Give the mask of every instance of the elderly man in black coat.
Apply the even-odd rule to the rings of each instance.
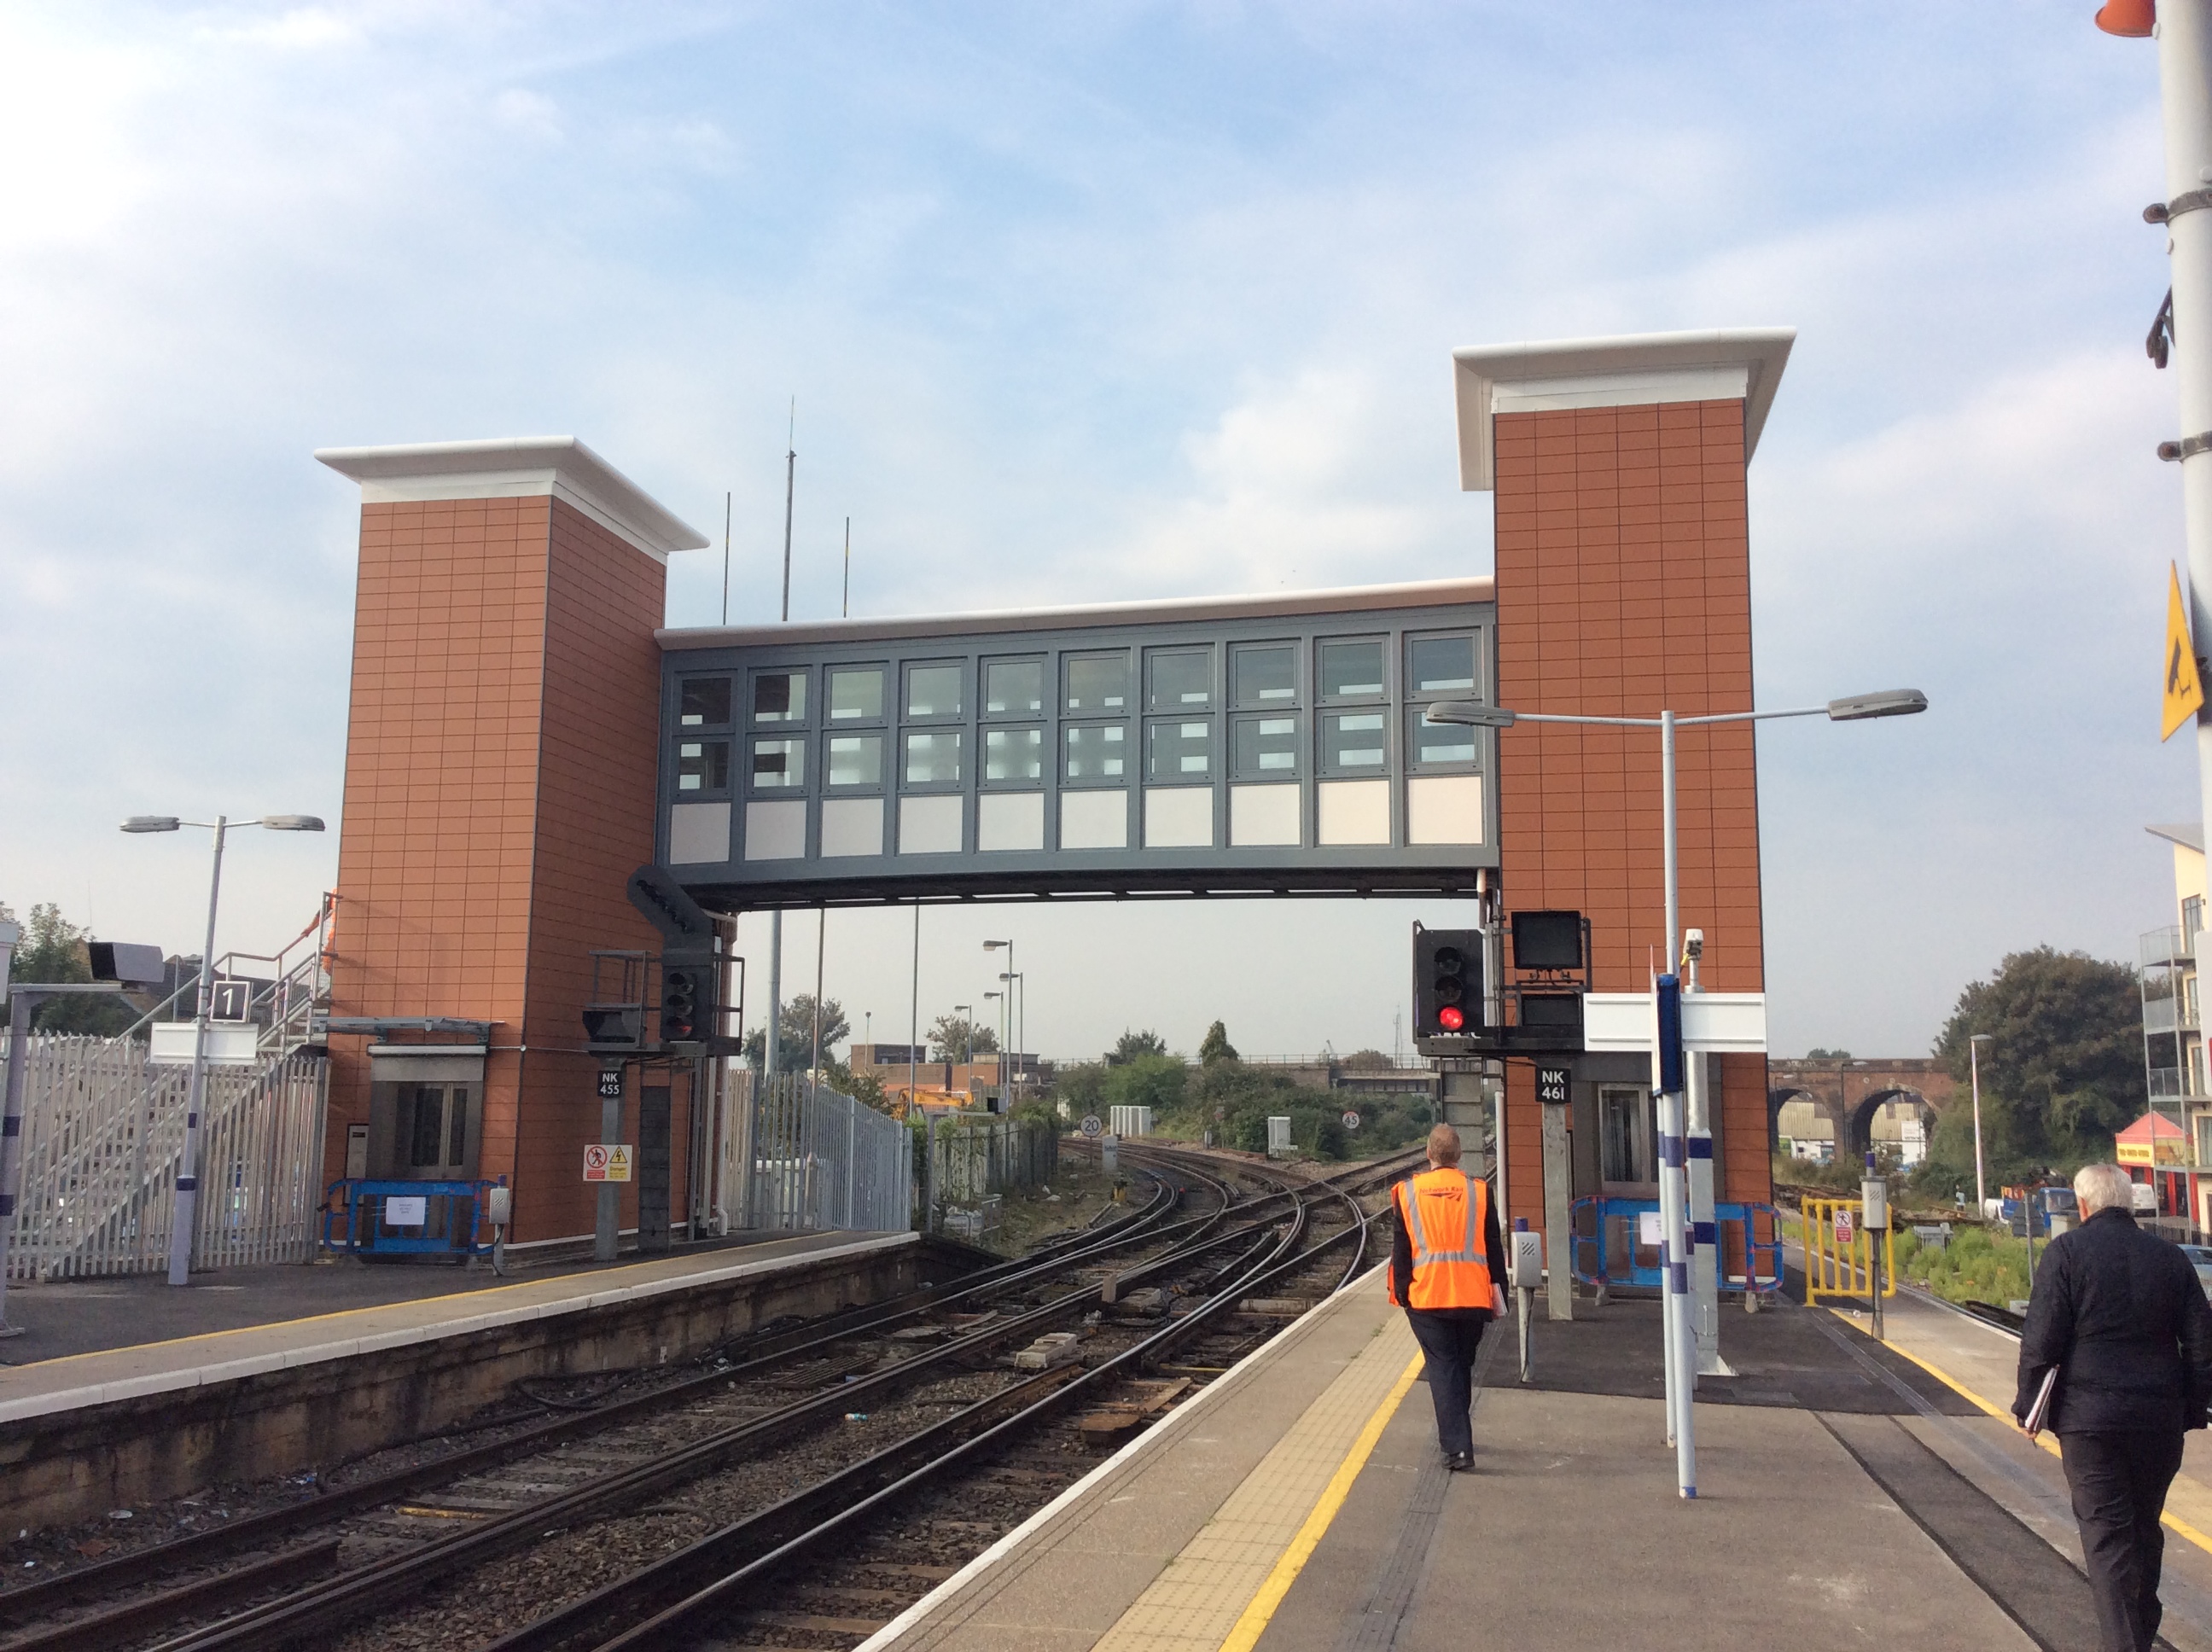
[[[2048,1372],[2058,1373],[2043,1424],[2057,1433],[2106,1652],[2148,1652],[2160,1624],[2161,1515],[2167,1490],[2182,1461],[2184,1431],[2205,1426],[2212,1393],[2212,1311],[2191,1263],[2172,1243],[2138,1229],[2131,1214],[2132,1183],[2116,1164],[2085,1167],[2073,1180],[2083,1225],[2052,1241],[2037,1270],[2021,1348],[2014,1417],[2025,1425]]]

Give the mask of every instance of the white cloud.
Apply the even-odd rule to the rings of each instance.
[[[1937,698],[1920,724],[1792,729],[1764,738],[1769,955],[1784,1040],[1917,1049],[1964,978],[2035,938],[2116,951],[2160,916],[2161,865],[2136,827],[2193,799],[2187,756],[2144,733],[2165,560],[2179,546],[2172,473],[2147,456],[2172,423],[2171,388],[2134,355],[2165,271],[2135,209],[2156,189],[2154,76],[2063,22],[1943,13],[1875,30],[1847,15],[1500,14],[1479,9],[917,13],[394,3],[345,6],[17,8],[0,17],[0,144],[37,161],[1,178],[0,407],[0,759],[18,803],[0,840],[0,899],[77,898],[173,945],[194,945],[197,874],[111,832],[136,808],[337,808],[351,590],[351,500],[307,454],[325,443],[572,429],[710,533],[734,492],[736,614],[765,611],[781,544],[785,398],[800,398],[797,612],[836,612],[842,519],[854,517],[856,609],[874,613],[1486,572],[1488,503],[1455,492],[1447,353],[1453,345],[1546,335],[1786,321],[1804,330],[1753,477],[1761,693],[1774,700],[1913,680]],[[1387,1042],[1407,911],[1285,903],[1035,918],[1042,969],[1032,1042],[1088,1048],[1215,991],[1224,947],[1349,962],[1238,1000],[1231,1030],[1248,1048]],[[241,941],[291,932],[330,869],[328,844],[262,846],[231,907]],[[702,553],[673,570],[671,614],[696,622],[719,609],[720,557]],[[1192,977],[1133,998],[1127,960],[1165,944]]]

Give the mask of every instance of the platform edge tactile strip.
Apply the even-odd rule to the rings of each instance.
[[[1275,1383],[1292,1361],[1309,1361],[1348,1328],[1359,1343],[1341,1362],[1346,1369],[1401,1316],[1384,1302],[1380,1266],[1370,1269],[1243,1358],[1228,1371],[1029,1516],[854,1651],[885,1652],[969,1646],[1025,1646],[1037,1640],[1040,1625],[1030,1616],[1008,1622],[1006,1607],[1033,1586],[1035,1569],[1053,1567],[1068,1552],[1106,1558],[1090,1546],[1088,1527],[1104,1506],[1128,1502],[1145,1490],[1146,1477],[1164,1470],[1202,1430],[1217,1433],[1234,1424],[1224,1412],[1250,1397],[1256,1385]],[[1064,1600],[1041,1602],[1058,1628],[1047,1637],[1054,1648],[1091,1647],[1113,1626],[1123,1606],[1085,1632],[1073,1625]],[[1181,1550],[1163,1551],[1143,1576],[1148,1585]],[[1224,1482],[1219,1499],[1208,1500],[1206,1519],[1235,1487]],[[1102,1582],[1108,1590],[1127,1585],[1130,1602],[1143,1592],[1133,1581],[1126,1585]],[[1238,1478],[1249,1475],[1265,1455],[1260,1452]]]
[[[1213,1652],[1223,1644],[1306,1523],[1353,1446],[1379,1411],[1403,1396],[1409,1361],[1418,1357],[1416,1343],[1401,1317],[1393,1315],[1367,1347],[1313,1402],[1194,1538],[1097,1643],[1098,1652],[1162,1652],[1170,1648]]]

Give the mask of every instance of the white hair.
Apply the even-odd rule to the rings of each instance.
[[[2134,1185],[2125,1171],[2114,1163],[2093,1163],[2080,1169],[2073,1178],[2073,1188],[2083,1218],[2096,1211],[2110,1208],[2126,1210],[2131,1208]]]

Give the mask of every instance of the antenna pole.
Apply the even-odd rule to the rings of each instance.
[[[849,514],[845,519],[844,559],[843,567],[843,596],[840,617],[849,617],[850,557],[850,519]]]
[[[795,486],[795,397],[792,400],[787,460],[787,506],[783,553],[781,607],[781,620],[788,622],[793,497]]]
[[[728,622],[728,597],[731,556],[731,534],[732,494],[726,490],[725,552],[723,571],[721,612],[721,623],[726,628]]]

